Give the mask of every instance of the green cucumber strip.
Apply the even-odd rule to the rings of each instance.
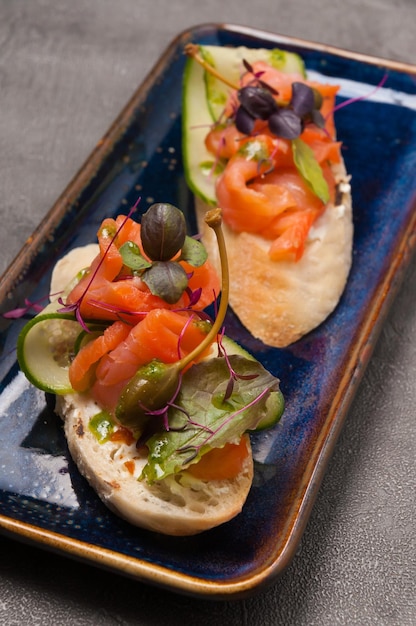
[[[182,151],[185,175],[188,186],[193,193],[201,198],[205,203],[216,206],[215,190],[215,176],[211,171],[214,166],[214,156],[205,148],[205,138],[209,131],[213,121],[208,107],[204,85],[204,70],[198,63],[188,58],[185,65],[182,110],[183,122],[182,145]]]

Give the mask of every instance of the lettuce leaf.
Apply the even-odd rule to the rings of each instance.
[[[169,409],[169,420],[170,430],[152,436],[146,443],[149,450],[148,460],[140,478],[145,479],[150,483],[160,480],[185,468],[190,464],[198,461],[202,455],[213,447],[222,447],[226,443],[232,441],[238,442],[245,431],[252,430],[271,411],[276,413],[276,422],[282,411],[281,394],[279,390],[279,381],[258,362],[238,355],[230,355],[227,359],[236,375],[231,395],[228,396],[230,370],[224,357],[219,357],[196,364],[184,374],[180,392],[174,406]]]

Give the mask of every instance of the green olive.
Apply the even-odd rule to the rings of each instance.
[[[163,407],[174,395],[178,385],[180,373],[176,363],[167,365],[162,362],[157,360],[153,360],[148,364],[140,368],[122,391],[116,410],[116,416],[121,424],[134,430],[140,429],[149,418],[149,412],[157,410]]]

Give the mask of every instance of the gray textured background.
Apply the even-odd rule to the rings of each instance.
[[[273,587],[246,601],[216,603],[186,598],[139,584],[0,537],[0,625],[146,624],[151,625],[194,623],[218,626],[222,624],[264,626],[283,625],[332,626],[337,624],[405,626],[416,624],[415,518],[416,290],[416,266],[413,261],[405,283],[390,314],[339,441],[298,553],[290,566]],[[0,0],[0,209],[3,226],[0,231],[0,271],[5,270],[24,242],[84,161],[170,40],[181,30],[199,23],[225,21],[248,25],[400,61],[415,62],[416,1],[408,0],[211,0],[203,3],[196,0]]]

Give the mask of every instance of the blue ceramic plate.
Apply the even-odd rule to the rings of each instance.
[[[373,95],[337,112],[338,133],[344,144],[344,157],[352,179],[355,228],[353,268],[344,294],[334,314],[316,330],[285,350],[271,349],[254,340],[230,313],[226,331],[246,347],[279,378],[288,405],[283,419],[272,431],[253,437],[256,465],[254,483],[243,513],[228,524],[199,536],[174,540],[132,527],[109,512],[79,474],[69,455],[60,425],[42,393],[30,386],[17,367],[14,349],[17,335],[25,320],[1,321],[0,409],[0,527],[7,534],[159,586],[189,594],[219,598],[243,596],[274,580],[293,556],[308,517],[330,455],[383,321],[415,244],[416,99],[415,68],[234,26],[206,25],[184,33],[174,40],[82,169],[2,278],[0,292],[3,312],[21,304],[26,296],[34,301],[47,294],[51,270],[57,259],[72,247],[93,241],[102,218],[127,211],[140,194],[144,211],[153,201],[168,201],[184,209],[193,228],[193,199],[185,184],[181,160],[181,82],[185,59],[182,48],[189,42],[223,45],[277,46],[301,53],[308,69],[342,85],[339,101],[371,93],[387,72],[387,83]]]

